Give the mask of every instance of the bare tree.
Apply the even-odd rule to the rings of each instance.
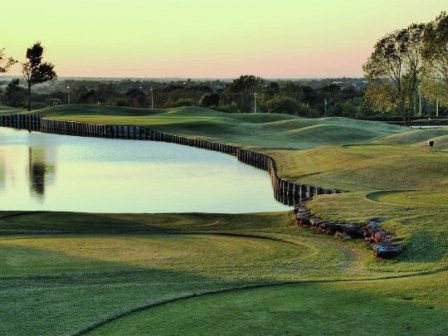
[[[4,48],[0,48],[0,73],[3,73],[7,72],[9,68],[13,65],[17,63],[17,61],[11,57],[6,57],[5,54],[5,50]]]

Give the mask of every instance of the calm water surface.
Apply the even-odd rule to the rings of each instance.
[[[239,162],[235,157],[215,152],[184,146],[159,142],[88,138],[56,135],[18,130],[0,127],[0,210],[45,210],[62,211],[156,213],[165,212],[215,212],[228,213],[270,211],[280,211],[290,209],[274,200],[269,175],[265,172]]]

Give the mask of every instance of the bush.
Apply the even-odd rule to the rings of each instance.
[[[238,113],[238,107],[236,103],[234,102],[233,102],[229,104],[225,104],[217,106],[215,109],[222,112],[233,113]]]

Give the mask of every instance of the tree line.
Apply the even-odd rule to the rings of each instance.
[[[363,68],[366,77],[369,81],[369,86],[366,94],[366,98],[376,110],[388,111],[399,113],[406,125],[410,125],[410,120],[416,109],[416,104],[420,105],[422,97],[436,105],[436,107],[448,105],[448,15],[443,11],[435,20],[425,24],[412,24],[406,28],[397,30],[386,35],[376,42],[373,51]]]
[[[287,113],[307,117],[340,116],[356,118],[398,116],[408,125],[418,109],[427,115],[446,115],[448,111],[448,15],[443,11],[435,20],[425,24],[414,24],[386,35],[377,41],[369,58],[363,66],[365,79],[315,80],[271,80],[252,75],[243,75],[231,81],[219,80],[179,80],[175,81],[137,80],[80,80],[66,79],[56,82],[57,76],[53,64],[43,61],[44,46],[38,42],[26,50],[26,61],[21,64],[23,79],[12,79],[0,95],[3,104],[15,107],[40,108],[54,104],[101,104],[142,108],[163,108],[196,105],[231,113],[263,112],[274,113]],[[0,48],[0,73],[4,73],[18,62],[14,59],[5,55],[5,50]]]

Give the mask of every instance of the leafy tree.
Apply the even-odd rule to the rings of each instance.
[[[365,77],[369,80],[370,84],[366,94],[368,98],[376,108],[388,110],[392,110],[397,109],[406,125],[410,125],[410,117],[414,99],[422,79],[423,69],[422,50],[423,52],[423,36],[425,28],[425,24],[412,24],[408,28],[396,31],[381,38],[376,44],[372,53],[367,62],[363,67]]]
[[[32,47],[27,49],[26,56],[28,61],[22,64],[22,72],[25,79],[27,83],[28,93],[28,110],[31,110],[31,89],[33,85],[47,82],[57,78],[57,74],[54,70],[54,65],[45,61],[43,64],[42,60],[44,49],[40,42],[36,42]]]
[[[147,107],[149,103],[148,97],[147,96],[143,91],[142,89],[134,88],[132,89],[131,89],[126,92],[126,95],[129,99],[131,108],[132,107]]]
[[[203,95],[202,95],[199,101],[199,105],[207,107],[216,106],[220,105],[219,104],[220,99],[220,95],[213,93],[207,93]]]
[[[437,77],[447,82],[448,84],[448,16],[446,12],[442,12],[435,20],[427,25],[425,30],[424,39],[423,57],[427,64],[427,65],[431,67]]]
[[[318,95],[316,91],[310,86],[302,86],[301,89],[303,93],[303,101],[308,104],[310,105],[315,104],[315,103],[318,99]]]
[[[272,98],[275,95],[279,93],[280,93],[280,87],[278,83],[276,82],[270,82],[267,86],[264,91],[264,97],[268,98]]]
[[[425,79],[423,89],[426,98],[433,102],[438,101],[443,105],[448,106],[448,16],[446,12],[442,12],[437,18],[426,26],[424,37],[423,57],[425,62]]]
[[[226,86],[222,95],[222,100],[224,104],[230,104],[233,102],[235,102],[237,106],[238,112],[248,112],[252,110],[253,103],[254,99],[253,93],[262,92],[264,88],[263,89],[264,80],[260,77],[255,76],[251,75],[241,75],[238,79],[232,80],[234,81]]]
[[[95,104],[98,101],[96,91],[92,89],[87,89],[84,85],[80,85],[82,86],[76,87],[72,90],[72,101],[79,103]]]
[[[115,105],[118,94],[113,83],[108,83],[104,84],[102,83],[97,86],[95,91],[96,97],[96,103],[100,102],[98,103],[109,105]]]
[[[422,84],[422,91],[426,99],[432,103],[437,103],[441,106],[448,106],[448,84],[447,82],[431,78],[425,78]]]
[[[24,105],[26,94],[26,90],[18,85],[20,84],[20,80],[18,79],[14,79],[9,82],[7,86],[4,94],[5,102],[6,105],[14,107],[19,107]]]
[[[296,114],[298,113],[299,105],[299,104],[296,99],[282,95],[275,95],[275,96],[267,101],[268,112],[273,113],[277,113]]]
[[[6,57],[5,54],[5,50],[4,48],[0,48],[0,73],[3,73],[7,72],[9,68],[13,65],[17,63],[17,61],[11,57]]]

